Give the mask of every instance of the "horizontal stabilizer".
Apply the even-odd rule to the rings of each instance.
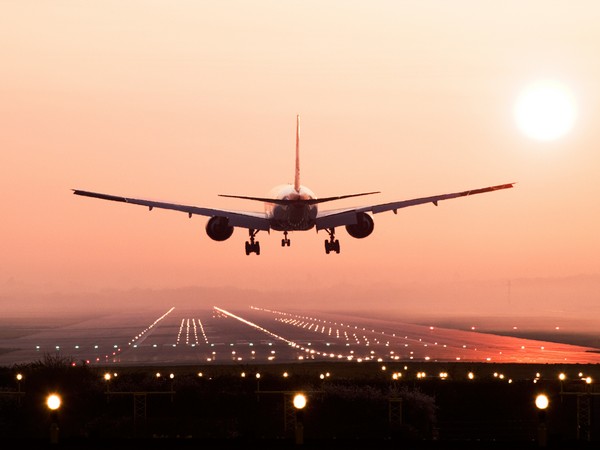
[[[250,200],[281,205],[300,204],[310,205],[322,203],[354,197],[369,195],[380,193],[378,190],[374,192],[361,193],[355,194],[351,194],[339,196],[329,197],[317,199],[278,199],[246,196],[232,195],[220,194],[221,197],[234,198]]]

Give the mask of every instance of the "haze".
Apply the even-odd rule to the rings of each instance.
[[[415,313],[518,315],[593,318],[598,315],[600,230],[598,169],[600,165],[600,58],[600,6],[596,1],[456,2],[180,1],[33,2],[3,1],[0,17],[0,127],[2,211],[0,265],[0,303],[6,314],[93,309],[111,301],[121,308],[146,302],[200,302],[257,300],[262,306],[319,306],[326,309],[409,310]],[[205,233],[206,218],[72,196],[72,188],[212,207],[262,210],[262,204],[218,197],[218,193],[264,196],[273,186],[293,181],[296,113],[301,115],[301,181],[320,197],[378,190],[381,203],[517,181],[514,189],[376,215],[374,234],[360,241],[339,230],[342,253],[326,255],[322,247],[327,233],[297,232],[290,235],[292,246],[281,248],[281,233],[258,233],[262,255],[244,255],[245,230],[237,229],[227,242],[213,242]],[[527,84],[548,78],[568,86],[578,110],[574,128],[556,140],[534,140],[521,131],[514,120],[515,101]],[[361,204],[372,199],[351,199],[337,205]]]

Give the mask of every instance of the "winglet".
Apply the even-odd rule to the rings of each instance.
[[[297,115],[296,139],[296,154],[295,169],[294,188],[296,192],[300,192],[300,169],[299,146],[299,115]]]

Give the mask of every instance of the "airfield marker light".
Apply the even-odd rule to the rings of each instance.
[[[174,373],[170,373],[169,377],[171,380],[174,379]]]
[[[161,376],[160,372],[157,372],[156,375],[155,375],[157,379],[161,377]]]
[[[565,373],[560,373],[558,377],[560,381],[564,381],[566,378],[566,377]]]
[[[475,377],[475,376],[473,372],[469,372],[467,376],[469,380],[473,380]]]
[[[585,380],[586,384],[592,384],[593,380],[590,376],[586,377]]]

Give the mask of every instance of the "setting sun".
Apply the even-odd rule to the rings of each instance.
[[[528,136],[535,139],[547,141],[556,139],[568,133],[574,126],[576,115],[575,104],[571,94],[566,87],[559,83],[551,81],[540,81],[524,89],[517,101],[515,109],[515,118],[520,129]]]

